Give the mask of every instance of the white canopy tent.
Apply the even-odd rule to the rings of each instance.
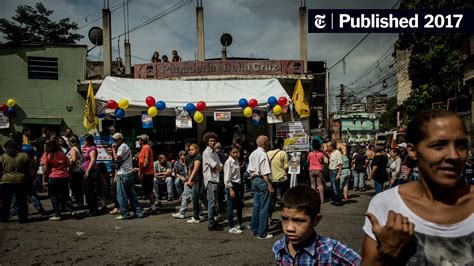
[[[157,101],[162,99],[166,104],[167,110],[159,114],[175,115],[174,107],[183,107],[188,103],[196,103],[200,101],[204,101],[207,107],[206,111],[231,111],[235,114],[242,114],[242,110],[238,105],[239,99],[244,98],[248,100],[255,99],[258,101],[258,109],[265,110],[268,97],[275,96],[277,99],[282,96],[286,97],[290,103],[291,99],[277,79],[228,80],[201,80],[197,81],[181,80],[160,80],[132,79],[112,77],[106,77],[95,96],[96,101],[98,106],[104,106],[108,100],[114,100],[118,102],[122,99],[127,99],[130,107],[125,110],[126,116],[138,115],[148,108],[145,102],[146,96],[153,96]]]

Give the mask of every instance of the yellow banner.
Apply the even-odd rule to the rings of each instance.
[[[88,89],[87,96],[84,109],[83,122],[83,126],[88,130],[94,129],[97,124],[98,126],[98,120],[96,114],[96,107],[93,90],[92,81],[90,81]]]
[[[310,111],[309,106],[307,102],[304,97],[304,90],[301,82],[298,78],[298,80],[295,86],[294,92],[292,96],[292,100],[294,104],[296,112],[299,114],[300,118],[310,117]]]

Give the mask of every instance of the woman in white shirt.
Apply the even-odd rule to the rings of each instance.
[[[461,118],[455,113],[446,110],[436,109],[419,113],[408,125],[407,132],[408,152],[409,156],[416,160],[420,173],[420,180],[405,184],[386,191],[375,196],[370,203],[364,227],[365,237],[363,247],[363,265],[470,265],[474,263],[473,247],[474,239],[474,186],[466,183],[465,179],[461,177],[462,170],[467,159],[468,147],[467,130]]]
[[[402,184],[402,180],[400,176],[402,161],[400,157],[400,150],[397,148],[395,148],[390,150],[390,160],[391,158],[390,165],[390,171],[391,175],[390,184],[391,187]]]

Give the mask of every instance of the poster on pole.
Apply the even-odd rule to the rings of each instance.
[[[9,118],[2,112],[0,112],[0,129],[2,129],[9,128],[10,126],[9,122]]]
[[[301,171],[301,163],[300,165],[301,157],[301,152],[291,152],[287,154],[289,155],[289,163],[288,174],[299,174]]]
[[[179,129],[185,129],[192,128],[192,121],[191,117],[187,111],[182,107],[176,107],[176,128]]]
[[[284,149],[288,152],[300,151],[301,152],[309,150],[309,143],[308,136],[306,128],[303,123],[308,123],[306,119],[306,121],[285,122],[276,124],[276,138],[280,137],[284,139]]]

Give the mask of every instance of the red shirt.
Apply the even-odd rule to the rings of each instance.
[[[45,152],[42,156],[41,161],[42,165],[46,165],[47,164],[49,173],[48,177],[51,178],[67,178],[69,177],[69,173],[67,169],[67,168],[69,164],[67,157],[64,153],[63,151],[56,151],[58,152],[48,154]]]
[[[308,156],[309,168],[310,171],[317,170],[322,171],[323,166],[324,162],[324,156],[322,152],[316,151],[312,151],[314,152],[310,152]]]
[[[153,158],[153,154],[151,149],[149,145],[147,144],[143,144],[141,150],[139,154],[139,167],[142,173],[146,175],[150,175],[154,174]],[[145,159],[148,158],[148,164],[146,168],[144,167]]]

